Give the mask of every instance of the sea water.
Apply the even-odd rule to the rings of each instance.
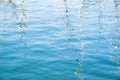
[[[120,0],[12,0],[12,2],[4,1],[0,1],[0,80],[120,80]]]

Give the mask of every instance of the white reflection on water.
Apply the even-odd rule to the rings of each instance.
[[[24,6],[24,0],[23,0],[21,4],[21,13],[22,13],[19,17],[18,15],[19,23],[18,24],[21,29],[21,33],[22,33],[20,37],[21,42],[23,43],[26,48],[27,44],[23,41],[23,38],[26,34],[25,30],[27,27],[24,22],[24,20],[25,20],[27,16],[26,11],[28,11],[24,8],[23,4]]]
[[[27,16],[27,12],[25,11],[27,11],[24,7],[24,2],[26,1],[22,0],[20,3],[20,0],[18,4],[18,2],[16,2],[9,0],[10,1],[4,0],[6,1],[2,0],[4,1],[0,1],[0,15],[3,15],[1,16],[0,17],[0,23],[1,25],[0,30],[0,34],[8,33],[10,30],[14,31],[18,31],[14,29],[17,29],[16,28],[17,26],[19,30],[18,33],[20,30],[20,40],[24,47],[25,48],[27,48],[27,45],[25,41],[24,40],[25,35],[28,34],[26,32],[27,26],[26,28],[25,20]],[[2,39],[3,38],[0,39],[1,41]],[[15,28],[14,27],[15,24]],[[17,38],[16,36],[15,38]]]
[[[115,6],[114,4],[115,9],[114,13],[115,12],[114,20],[115,24],[115,25],[111,27],[113,27],[111,33],[111,35],[114,35],[116,37],[112,37],[109,39],[110,43],[110,52],[112,55],[111,57],[110,55],[110,60],[114,62],[118,65],[118,69],[117,72],[116,72],[119,77],[120,77],[120,53],[119,55],[120,51],[120,27],[119,29],[120,25],[120,1],[118,0],[114,0]]]
[[[78,22],[79,20],[79,33],[76,34],[79,34],[79,37],[76,38],[80,41],[78,43],[77,41],[77,46],[76,49],[78,50],[74,52],[78,54],[80,54],[74,57],[72,57],[68,55],[65,55],[68,53],[64,53],[63,57],[64,56],[67,60],[68,59],[76,60],[77,64],[78,62],[79,68],[74,72],[76,76],[78,76],[80,80],[84,80],[85,78],[85,76],[80,73],[83,73],[84,71],[84,63],[85,55],[86,51],[85,53],[85,48],[87,45],[84,40],[83,37],[85,38],[86,37],[85,33],[84,33],[86,29],[85,30],[86,26],[84,25],[88,23],[84,22],[83,18],[87,16],[84,14],[84,10],[92,6],[96,6],[98,7],[98,11],[97,16],[98,14],[97,18],[98,16],[97,22],[98,22],[96,27],[95,28],[97,27],[98,37],[102,37],[102,40],[101,38],[98,38],[98,42],[100,46],[101,47],[105,47],[107,48],[105,49],[110,48],[110,53],[112,54],[105,54],[111,56],[110,60],[111,59],[114,62],[118,64],[120,63],[120,54],[119,56],[120,48],[120,38],[119,40],[120,36],[119,34],[120,28],[119,30],[120,22],[120,11],[119,11],[120,9],[119,4],[120,4],[119,0],[114,0],[115,6],[114,5],[115,9],[115,16],[113,15],[111,15],[115,17],[115,26],[110,27],[108,26],[103,26],[103,24],[107,24],[107,22],[103,22],[104,17],[106,17],[104,13],[105,13],[105,2],[108,2],[105,0],[75,0],[72,2],[77,1],[79,1],[79,5],[75,6],[74,5],[74,9],[78,7],[79,9],[78,13],[75,13],[74,11],[74,15],[79,15],[78,16],[79,18]],[[63,32],[64,34],[65,32],[64,38],[69,39],[68,43],[67,41],[66,44],[66,48],[70,48],[71,46],[68,44],[72,43],[73,36],[71,36],[71,32],[72,34],[74,29],[73,27],[78,27],[72,23],[70,17],[71,13],[73,15],[69,10],[71,9],[71,7],[67,2],[67,1],[70,2],[67,0],[57,0],[59,4],[60,3],[63,3],[63,6],[61,7],[55,4],[57,2],[54,2],[56,9],[56,16],[63,16],[62,20],[63,20],[62,26],[64,26],[64,28],[62,28]],[[108,40],[110,45],[101,45],[103,44],[102,41],[104,41],[103,39]],[[117,74],[120,75],[120,68],[118,68]],[[117,36],[117,38],[112,38],[110,35],[112,34],[113,36]],[[101,53],[103,52],[99,52],[102,50],[98,50],[99,48],[97,49],[97,53]],[[61,11],[62,12],[58,11],[61,10],[58,8],[62,8],[63,12]],[[104,32],[107,31],[109,32]],[[81,45],[80,47],[78,46]],[[74,4],[73,2],[72,4]],[[60,20],[59,22],[61,22]],[[115,56],[114,54],[115,52]],[[106,28],[107,27],[109,28]],[[116,44],[118,45],[115,45]]]
[[[64,37],[63,39],[67,39],[65,41],[65,49],[73,49],[74,46],[76,50],[71,52],[73,53],[77,53],[77,55],[77,56],[74,56],[74,57],[66,53],[64,53],[65,58],[74,60],[75,61],[76,61],[79,67],[75,72],[74,72],[76,76],[80,78],[80,80],[84,80],[84,76],[81,74],[84,70],[84,60],[86,55],[85,48],[87,44],[86,43],[83,38],[83,37],[85,38],[86,36],[84,32],[85,32],[85,24],[86,24],[83,20],[84,15],[85,17],[83,10],[90,7],[91,6],[99,4],[98,7],[99,5],[98,21],[97,21],[99,26],[98,27],[98,31],[97,31],[99,36],[102,36],[104,33],[103,34],[102,19],[104,11],[103,10],[104,5],[103,3],[105,2],[100,2],[104,0],[102,0],[95,2],[92,0],[80,0],[80,2],[79,6],[77,6],[79,9],[77,13],[74,13],[74,15],[78,15],[79,19],[79,25],[77,26],[72,23],[70,18],[72,13],[70,13],[70,8],[67,2],[67,0],[60,0],[61,3],[63,4],[61,13],[59,13],[59,9],[56,8],[56,16],[58,16],[59,15],[63,17],[60,17],[61,21],[60,22],[58,21],[61,25],[63,31]],[[114,55],[110,57],[111,60],[119,65],[120,59],[119,53],[120,47],[118,44],[120,39],[119,32],[119,27],[120,23],[119,16],[119,2],[116,0],[115,1],[115,26],[112,28],[110,28],[114,30],[110,30],[111,34],[115,35],[118,39],[114,38],[110,37],[112,38],[107,37],[104,35],[110,42],[110,46],[111,54],[113,54]],[[1,19],[2,23],[4,26],[2,28],[3,31],[7,31],[9,22],[8,24],[6,21],[6,18],[11,19],[5,16],[8,14],[13,14],[12,15],[17,17],[18,21],[18,25],[20,29],[21,33],[20,36],[20,40],[24,47],[27,48],[27,45],[25,41],[24,40],[27,33],[26,32],[27,26],[26,28],[25,20],[27,16],[27,14],[26,10],[23,5],[24,5],[24,1],[22,1],[21,8],[21,10],[20,8],[22,14],[17,16],[16,7],[12,8],[10,5],[10,8],[14,9],[9,11],[11,12],[7,12],[6,9],[4,13],[4,10],[2,15],[5,14]],[[79,27],[79,31],[78,33],[77,40],[80,41],[76,44],[72,43],[74,42],[73,40],[75,36],[71,35],[74,33],[75,29],[75,27]],[[3,7],[7,9],[8,8],[8,4],[11,5],[13,5],[10,3],[5,3],[5,5]],[[118,70],[117,74],[120,75],[120,69],[118,66]],[[11,15],[10,16],[11,18],[15,18],[16,17],[11,17]],[[56,7],[57,7],[56,3],[55,6]],[[115,56],[113,53],[115,52]],[[57,0],[58,2],[60,1],[59,0]],[[5,25],[7,28],[4,27]],[[101,43],[100,39],[99,42]],[[55,4],[56,2],[56,0],[55,0]],[[76,55],[76,54],[72,54],[75,55]]]
[[[1,47],[3,42],[4,42],[4,38],[3,38],[2,34],[7,33],[7,32],[9,29],[9,27],[11,27],[10,23],[12,23],[17,19],[16,8],[16,4],[13,2],[4,1],[0,1],[0,45]],[[2,47],[0,48],[2,51]],[[5,37],[5,39],[6,39],[6,38]]]
[[[84,2],[84,0],[81,0],[80,4],[79,5],[79,12],[78,10],[79,16],[78,14],[79,20],[79,24],[80,32],[79,41],[79,45],[80,45],[82,46],[78,49],[80,49],[78,53],[79,53],[79,57],[78,55],[76,61],[77,62],[79,66],[74,73],[80,80],[84,80],[85,76],[82,75],[82,74],[84,70],[84,60],[86,51],[85,53],[85,47],[86,43],[85,42],[82,38],[84,37],[85,39],[84,26],[85,28],[84,24],[83,20],[82,20],[84,16],[85,16],[83,11],[81,10],[84,10],[86,8]]]
[[[22,1],[20,5],[21,5],[21,13],[22,13],[20,18],[19,16],[20,22],[19,20],[19,24],[18,24],[21,29],[21,33],[20,40],[23,44],[25,49],[27,50],[27,45],[26,41],[24,41],[24,37],[27,35],[26,30],[28,28],[25,23],[25,19],[27,18],[27,11],[24,7],[24,5],[25,1],[23,0]],[[26,50],[27,53],[25,53],[25,56],[29,55],[28,54],[28,52]]]
[[[58,2],[54,2],[55,7],[56,8],[55,12],[56,11],[55,13],[58,19],[59,19],[58,16],[63,16],[59,18],[63,21],[58,21],[62,23],[58,24],[61,25],[62,28],[62,32],[64,36],[65,41],[64,46],[65,44],[65,47],[64,49],[70,49],[73,51],[66,53],[68,52],[64,53],[63,53],[62,57],[64,57],[66,59],[72,60],[76,61],[79,66],[74,73],[80,80],[83,80],[84,78],[82,74],[79,74],[83,72],[85,51],[84,49],[86,44],[85,43],[83,39],[84,36],[85,38],[84,28],[84,24],[82,20],[83,16],[82,9],[86,7],[83,6],[85,6],[82,1],[81,1],[79,5],[77,5],[77,6],[72,3],[72,5],[75,5],[71,7],[70,4],[67,3],[67,0],[59,0]],[[75,16],[77,17],[77,21],[79,21],[75,24],[75,23],[73,24],[70,17],[72,16],[70,15]],[[77,9],[79,10],[73,13],[69,10],[72,8]],[[62,3],[63,4],[58,6],[57,4],[55,4],[55,3]],[[74,39],[78,41],[77,43],[74,43]],[[74,0],[75,3],[75,1],[77,2],[78,0]],[[78,24],[80,25],[75,25],[77,24]],[[62,7],[62,11],[61,9]],[[76,33],[77,31],[77,35]]]
[[[6,29],[10,26],[8,25],[10,21],[15,20],[17,18],[16,14],[17,16],[16,11],[16,6],[14,2],[4,2],[0,3],[0,15],[2,15],[0,18],[1,27],[4,28],[1,30],[5,31],[6,31]]]

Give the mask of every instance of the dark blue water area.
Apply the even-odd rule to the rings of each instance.
[[[24,0],[12,0],[12,3],[8,0],[0,0],[0,80],[120,80],[120,0]]]

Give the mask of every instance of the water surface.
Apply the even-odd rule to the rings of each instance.
[[[0,1],[0,59],[0,80],[120,80],[120,0],[24,0],[26,1],[18,0],[13,0],[12,2]]]

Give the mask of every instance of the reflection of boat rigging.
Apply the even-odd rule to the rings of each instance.
[[[99,27],[98,31],[101,36],[102,34],[102,29],[103,29],[101,24],[101,20],[103,16],[103,11],[104,13],[103,9],[104,11],[104,6],[102,5],[104,5],[104,0],[103,1],[103,3],[102,1],[99,5],[99,9],[98,22]]]
[[[7,31],[6,30],[9,26],[9,24],[8,26],[9,22],[14,20],[14,18],[15,20],[17,16],[16,11],[16,4],[13,2],[3,2],[0,4],[1,10],[0,15],[2,15],[0,19],[1,26],[3,29],[3,31]]]
[[[97,29],[99,37],[102,37],[100,38],[98,38],[98,43],[100,46],[98,47],[105,47],[107,46],[103,45],[102,41],[103,41],[101,38],[105,38],[103,35],[103,30],[102,21],[104,10],[104,1],[102,2],[98,5],[99,14],[98,12],[98,25]],[[101,53],[101,50],[99,49],[95,50],[100,53]]]
[[[24,21],[25,21],[26,17],[27,17],[26,12],[27,11],[24,7],[24,2],[26,1],[22,0],[22,3],[20,4],[21,8],[21,14],[22,15],[18,16],[19,20],[19,23],[18,23],[20,30],[21,28],[21,33],[20,40],[23,44],[26,50],[27,46],[27,45],[25,41],[24,40],[24,36],[27,34],[25,30],[26,30],[27,27]],[[25,53],[25,55],[26,57],[27,53]]]
[[[71,10],[71,8],[69,8],[68,3],[67,4],[68,0],[60,0],[63,6],[61,7],[63,7],[62,10],[63,12],[62,13],[61,12],[57,12],[57,14],[60,13],[61,13],[61,14],[59,14],[60,16],[59,20],[60,19],[62,19],[62,24],[61,23],[62,27],[62,31],[64,35],[65,42],[64,45],[65,43],[65,48],[62,48],[66,50],[71,50],[71,52],[67,52],[62,54],[62,58],[63,57],[66,59],[73,60],[77,62],[79,66],[79,69],[78,69],[74,72],[77,77],[82,80],[83,78],[84,77],[79,74],[83,69],[83,63],[84,53],[85,53],[84,51],[85,43],[82,39],[82,38],[84,35],[84,28],[83,30],[84,25],[82,20],[81,19],[83,15],[82,12],[81,9],[85,8],[84,7],[84,5],[81,1],[80,8],[82,8],[78,11],[80,11],[79,13],[82,14],[82,15],[79,15],[79,19],[77,15],[77,17],[79,20],[80,21],[76,20],[78,21],[74,23],[76,23],[75,25],[71,23],[73,22],[72,21],[70,17],[71,15],[76,15],[77,13],[76,14],[72,14],[74,13],[70,12]],[[75,9],[78,8],[79,10],[79,7],[75,7]],[[77,40],[77,42],[74,42],[74,40]],[[76,25],[77,23],[79,25]],[[58,11],[57,9],[56,11]],[[62,15],[62,18],[61,17]]]
[[[26,17],[26,11],[23,6],[24,4],[24,0],[23,0],[21,5],[21,9],[22,13],[20,18],[19,16],[20,21],[19,22],[19,27],[21,28],[21,32],[22,34],[20,38],[21,42],[23,43],[25,47],[27,46],[25,42],[23,41],[23,37],[27,34],[25,32],[26,26],[24,22],[24,21]]]
[[[78,67],[74,73],[80,80],[84,80],[85,76],[83,75],[82,74],[84,70],[84,64],[85,50],[85,46],[86,44],[83,38],[84,36],[85,38],[84,28],[84,24],[83,20],[84,14],[82,10],[86,8],[84,2],[84,0],[82,0],[79,5],[79,16],[78,14],[79,20],[79,36],[78,41],[79,39],[79,46],[80,44],[79,48],[80,49],[76,52],[80,54],[76,57],[76,62],[78,63],[79,67],[79,69]]]
[[[6,0],[0,0],[0,16],[1,14],[0,19],[0,33],[1,35],[4,34],[8,33],[8,31],[12,30],[7,28],[11,27],[11,24],[16,23],[14,22],[17,18],[16,7],[16,4],[15,3],[10,1],[10,2]],[[5,37],[4,39],[4,36],[0,36],[0,43],[2,46],[3,41],[7,38]],[[13,26],[15,26],[14,24]]]
[[[120,77],[120,53],[119,55],[120,49],[120,0],[114,0],[115,6],[115,28],[114,32],[117,38],[113,41],[114,43],[113,42],[113,47],[116,53],[115,60],[114,60],[118,65],[117,75]]]
[[[66,1],[68,0],[63,0],[64,8],[65,10],[63,20],[64,20],[64,24],[63,25],[65,29],[66,27],[68,31],[68,27],[70,27],[71,26],[69,16],[69,10],[67,9],[69,9],[67,4]]]
[[[1,0],[0,3],[0,9],[1,7],[0,11],[0,15],[3,15],[1,16],[0,17],[0,24],[1,22],[0,29],[0,34],[2,34],[7,33],[7,35],[10,30],[10,32],[14,31],[12,32],[17,32],[17,29],[15,28],[19,28],[15,26],[19,26],[20,30],[20,42],[24,45],[25,49],[27,46],[26,42],[24,40],[24,36],[26,35],[26,31],[25,31],[27,27],[26,28],[25,19],[27,17],[26,14],[26,9],[24,7],[24,0],[23,0],[21,4],[17,3],[16,3],[12,0]]]
[[[59,14],[59,11],[61,11],[61,9],[58,8],[58,10],[56,9],[57,18],[58,18],[58,14],[60,15],[60,18],[59,19],[61,23],[60,24],[61,25],[61,31],[62,31],[62,34],[65,34],[63,36],[65,40],[65,48],[64,49],[68,49],[71,48],[70,44],[72,40],[72,28],[73,28],[73,25],[71,23],[70,19],[69,19],[69,15],[70,13],[69,13],[69,8],[67,4],[67,0],[60,0],[60,2],[58,2],[59,4],[60,2],[63,3],[60,5],[60,7],[63,7],[62,12],[60,12],[61,14]],[[71,56],[67,56],[67,54],[63,54],[65,56],[70,59],[70,60]],[[70,55],[70,53],[68,53],[68,55]],[[56,6],[57,7],[57,5]],[[58,11],[58,10],[60,10]],[[57,4],[57,3],[56,3]],[[62,16],[62,17],[61,17]]]
[[[116,72],[119,77],[120,77],[120,53],[119,55],[120,49],[120,7],[119,9],[120,5],[120,1],[118,0],[114,0],[114,5],[115,3],[114,8],[115,6],[114,11],[115,9],[114,13],[115,11],[114,22],[114,26],[112,26],[112,31],[110,32],[112,36],[113,35],[115,37],[110,37],[109,42],[110,40],[110,54],[111,52],[110,60],[116,64],[118,65],[118,69],[117,72]]]
[[[72,25],[72,20],[70,18],[71,14],[72,15],[76,15],[77,13],[76,11],[76,14],[75,13],[73,14],[72,11],[71,13],[69,9],[73,9],[71,8],[69,8],[67,2],[67,0],[63,0],[64,6],[65,11],[64,9],[64,15],[62,19],[64,20],[62,21],[64,21],[62,25],[64,27],[63,31],[64,29],[65,33],[66,37],[65,35],[66,41],[65,45],[66,43],[66,48],[71,49],[72,49],[72,52],[74,53],[70,54],[70,52],[68,57],[67,55],[68,58],[79,62],[78,57],[79,53],[80,55],[80,51],[82,51],[85,46],[85,43],[80,41],[82,39],[81,36],[84,36],[83,30],[84,32],[83,25],[81,22],[81,20],[79,24],[79,19],[78,21],[77,19],[78,23],[76,22],[75,21]],[[74,40],[77,40],[77,42],[74,42]],[[80,17],[78,19],[81,17],[83,16],[78,16]],[[80,9],[77,7],[76,7],[76,8]],[[76,23],[75,25],[73,24]],[[77,15],[76,17],[78,17]],[[76,25],[77,24],[79,25]]]

